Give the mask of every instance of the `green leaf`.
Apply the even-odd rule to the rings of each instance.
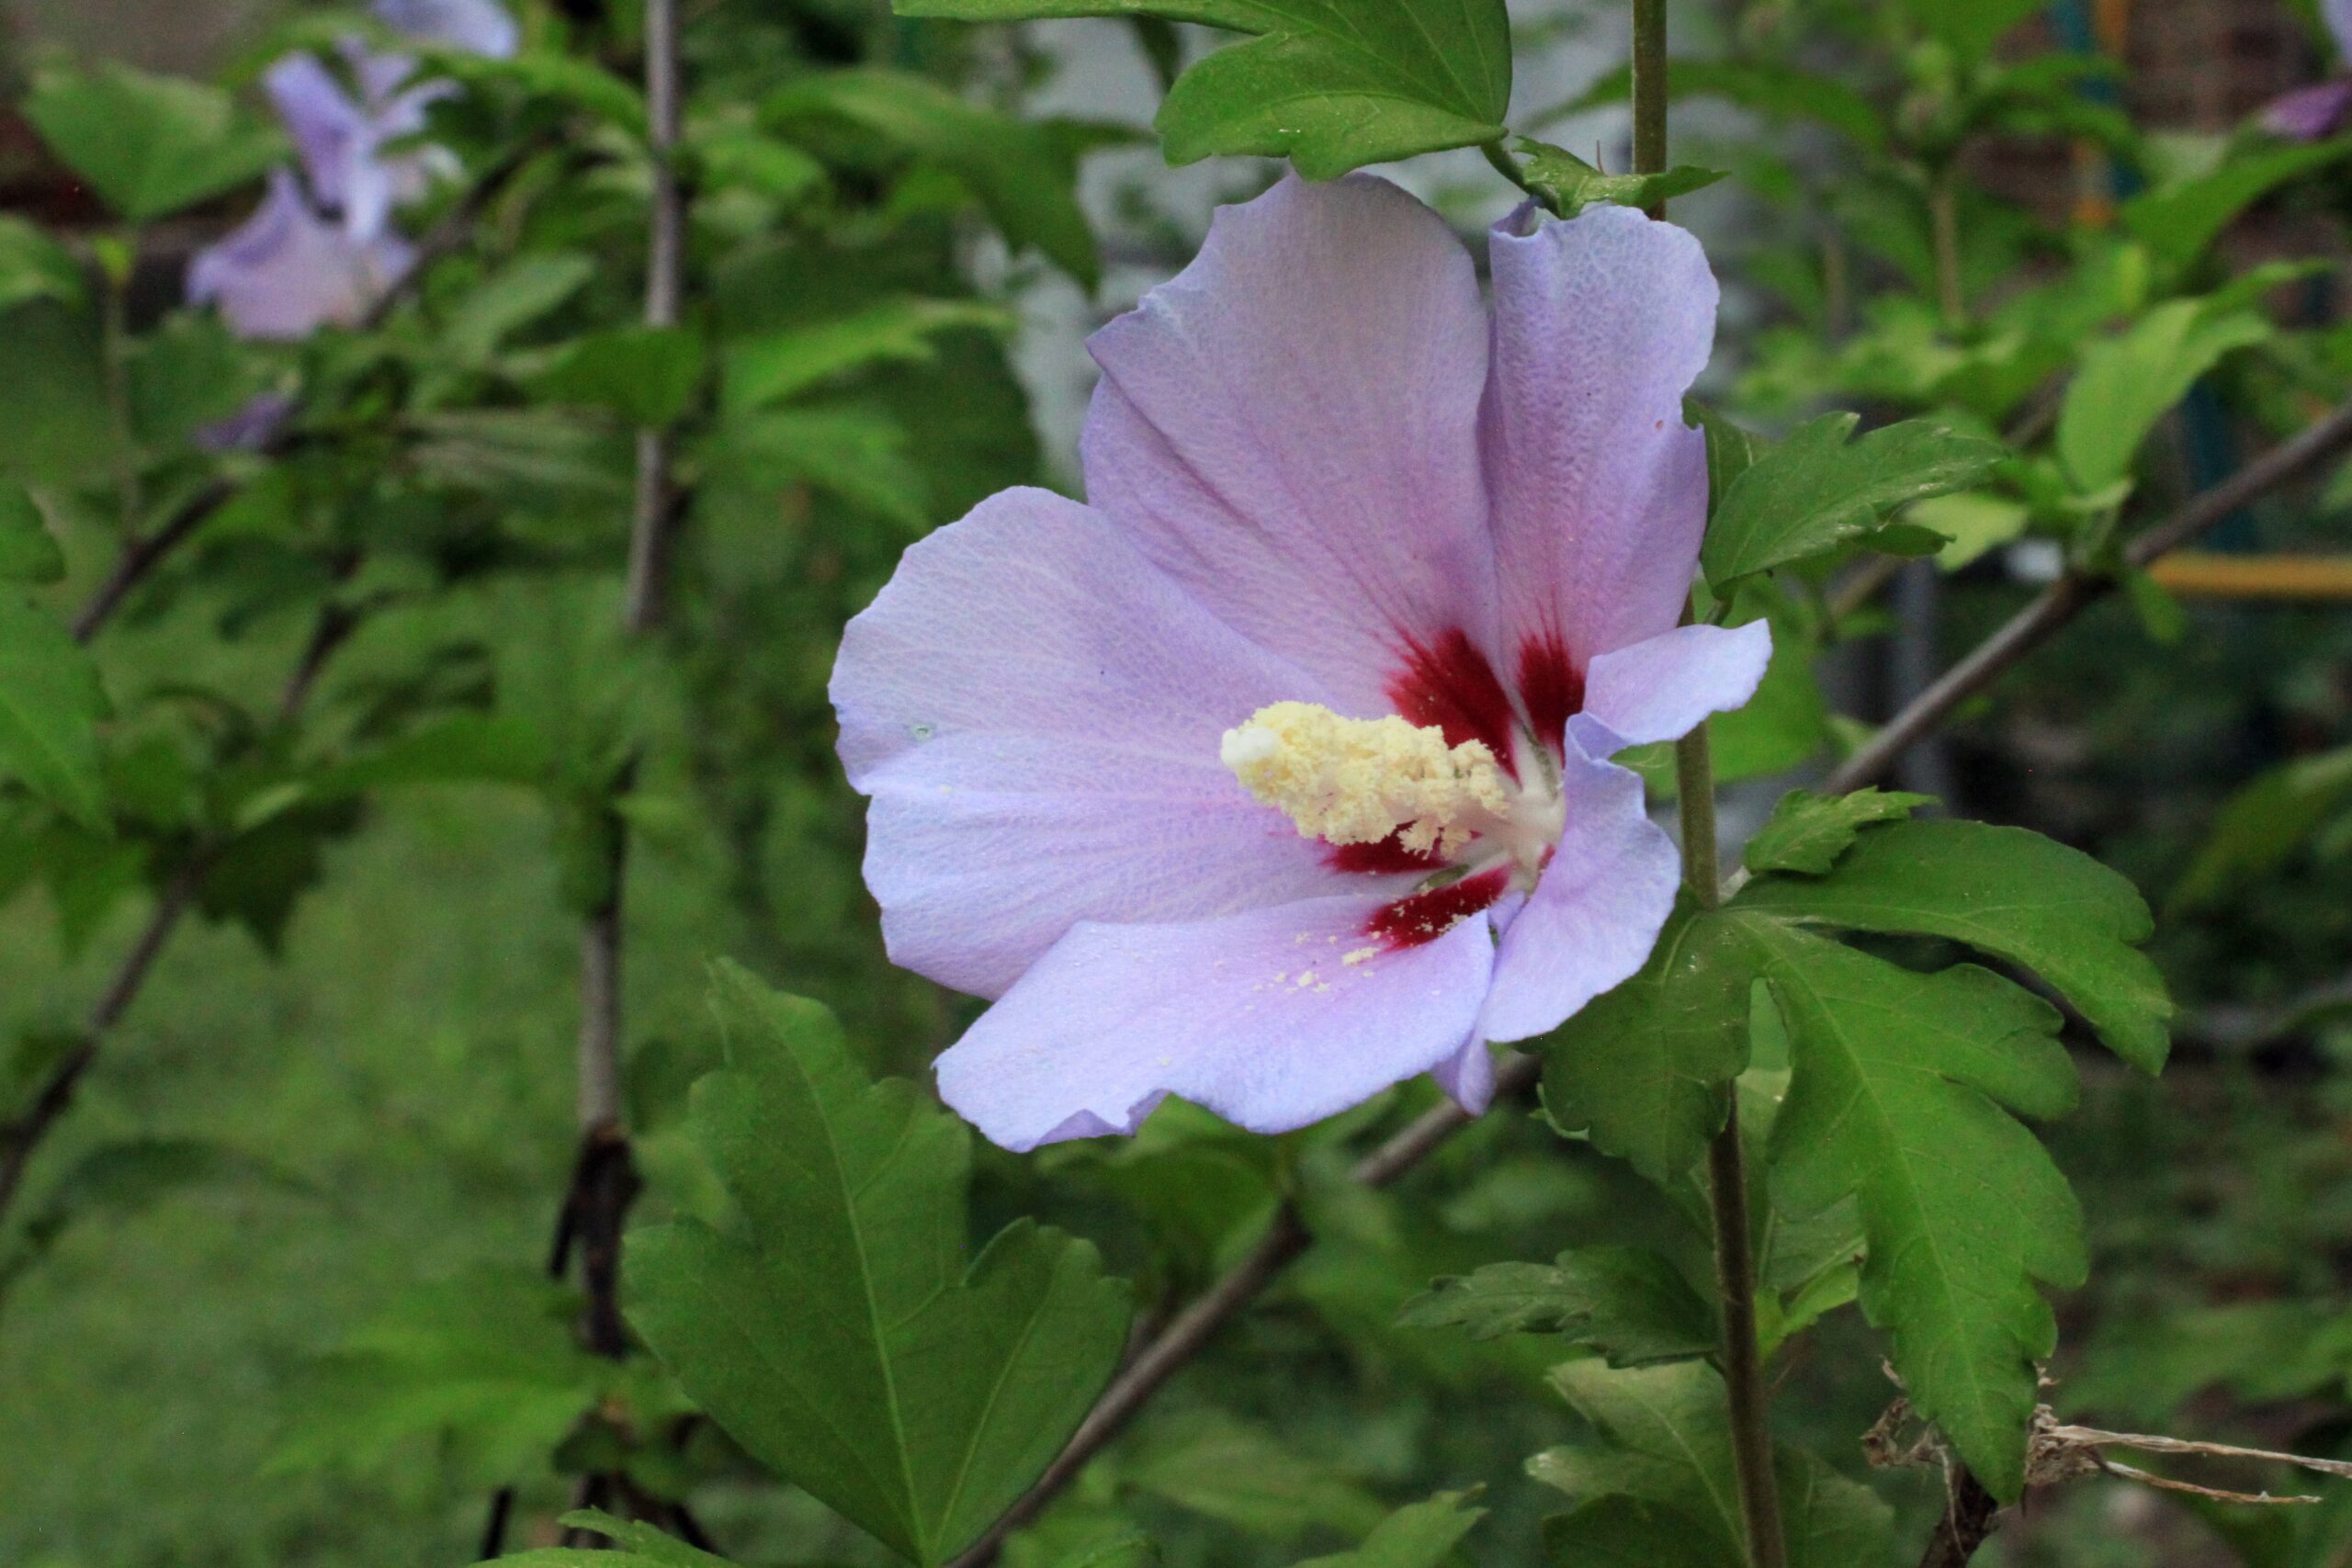
[[[1848,445],[1860,416],[1838,412],[1810,422],[1754,463],[1734,482],[1716,511],[1702,548],[1702,564],[1710,584],[1718,591],[1746,576],[1825,553],[1870,533],[1907,504],[1972,486],[2007,455],[2001,444],[1957,433],[1926,421],[1911,421],[1881,429]]]
[[[1590,1004],[1538,1045],[1544,1059],[1542,1099],[1545,1115],[1564,1133],[1585,1133],[1601,1151],[1625,1158],[1652,1181],[1669,1185],[1695,1167],[1729,1112],[1728,1086],[1747,1066],[1749,976],[1737,948],[1724,946],[1720,923],[1693,918],[1687,907],[1670,920],[1648,963],[1634,978]]]
[[[1744,1534],[1727,1420],[1727,1395],[1719,1372],[1701,1361],[1640,1370],[1613,1370],[1590,1360],[1567,1363],[1551,1374],[1555,1386],[1594,1429],[1598,1442],[1551,1450],[1529,1461],[1528,1473],[1585,1505],[1546,1529],[1555,1562],[1604,1563],[1631,1561],[1647,1568],[1688,1562],[1712,1568],[1742,1568]],[[1891,1514],[1875,1496],[1803,1452],[1783,1449],[1774,1456],[1789,1568],[1843,1568],[1884,1560]],[[1681,1527],[1678,1536],[1654,1539],[1631,1528],[1641,1512],[1660,1513]],[[1666,1556],[1625,1558],[1611,1555],[1638,1542],[1656,1545]]]
[[[897,0],[899,14],[989,21],[1077,16],[1150,16],[1255,35],[1250,41],[1215,52],[1184,73],[1169,95],[1157,121],[1170,162],[1181,164],[1216,154],[1287,157],[1309,178],[1331,178],[1355,168],[1443,149],[1481,144],[1504,135],[1513,71],[1505,0]]]
[[[919,160],[953,175],[969,190],[1015,250],[1032,245],[1090,290],[1099,279],[1099,261],[1093,235],[1075,194],[1077,162],[1086,141],[1061,125],[1029,121],[964,99],[927,78],[906,73],[861,69],[829,72],[794,83],[766,99],[763,114],[784,130],[809,116],[835,116],[897,144]]]
[[[225,92],[203,84],[145,73],[110,62],[89,69],[52,68],[38,74],[23,111],[60,159],[74,170],[120,219],[138,225],[164,218],[256,178],[285,153],[285,141],[274,128],[243,115]]]
[[[1743,862],[1751,873],[1789,872],[1817,875],[1826,874],[1867,826],[1905,819],[1921,807],[1933,804],[1933,797],[1914,794],[1883,792],[1872,786],[1840,797],[1825,797],[1801,789],[1783,796],[1769,822],[1751,838],[1744,852]]]
[[[1902,0],[1917,26],[1972,61],[1986,58],[2006,35],[2043,6],[2043,0]]]
[[[1594,1347],[1613,1365],[1629,1366],[1708,1355],[1719,1347],[1719,1329],[1712,1308],[1668,1261],[1654,1252],[1634,1247],[1599,1247],[1563,1252],[1554,1264],[1508,1263],[1490,1265],[1469,1276],[1438,1280],[1429,1292],[1407,1303],[1397,1319],[1404,1327],[1461,1326],[1480,1340],[1512,1333],[1555,1332],[1575,1344]]]
[[[2215,817],[2212,828],[2167,901],[2168,911],[2185,912],[2209,907],[2244,883],[2279,869],[2352,799],[2352,747],[2298,759],[2261,775],[2229,800]]]
[[[1737,424],[1724,414],[1693,400],[1685,401],[1686,423],[1695,424],[1703,431],[1707,452],[1710,485],[1710,515],[1720,504],[1737,479],[1770,450],[1771,443],[1762,436]]]
[[[548,782],[556,761],[547,736],[537,724],[524,716],[461,712],[433,719],[379,747],[322,771],[311,780],[310,790],[315,797],[332,799],[379,788],[437,784],[488,784],[534,787]]]
[[[2137,948],[2154,932],[2146,902],[2127,879],[2086,856],[2032,832],[1963,821],[1910,821],[1866,831],[1826,875],[1813,879],[1773,877],[1753,884],[1738,899],[1739,908],[1847,931],[1941,936],[2036,971],[2085,1016],[2109,1048],[2143,1071],[2157,1072],[2165,1059],[2171,1003],[2154,963]]]
[[[2028,833],[1964,823],[1899,821],[1884,826],[1831,825],[1852,841],[1817,874],[1763,874],[1715,914],[1679,915],[1650,969],[1587,1011],[1606,1027],[1567,1054],[1576,1021],[1547,1047],[1547,1107],[1562,1065],[1584,1064],[1588,1099],[1645,1110],[1657,1103],[1657,1061],[1691,1038],[1743,1062],[1752,1024],[1761,1052],[1785,1035],[1791,1086],[1772,1127],[1773,1280],[1800,1289],[1785,1315],[1816,1314],[1841,1301],[1856,1219],[1866,1257],[1859,1291],[1867,1316],[1894,1334],[1894,1358],[1915,1397],[1991,1486],[2015,1495],[2036,1391],[2035,1358],[2047,1353],[2053,1325],[2034,1282],[2072,1283],[2081,1272],[2079,1222],[2071,1195],[2046,1154],[2009,1112],[2046,1117],[2071,1106],[2075,1084],[2053,1009],[2015,984],[1974,966],[1917,974],[1813,933],[1810,927],[1949,938],[2042,972],[2127,1058],[2152,1069],[2162,1060],[2167,1004],[2153,966],[2132,945],[2151,931],[2145,908],[2127,882],[2083,856]],[[1667,1158],[1651,1150],[1643,1172],[1669,1186],[1694,1166],[1708,1126],[1694,1115],[1679,1122]],[[1780,1024],[1768,1041],[1748,1008],[1754,978],[1766,982]]]
[[[0,316],[0,361],[12,368],[0,384],[0,471],[30,483],[69,485],[99,471],[120,446],[96,324],[86,316],[48,300],[28,303]]]
[[[62,549],[49,529],[39,507],[23,487],[0,479],[0,583],[51,584],[61,580],[66,570]]]
[[[263,389],[254,360],[216,313],[174,315],[135,344],[127,357],[129,412],[131,429],[140,444],[158,452],[181,446],[203,425],[232,418]]]
[[[1774,63],[1679,59],[1668,62],[1669,100],[1716,96],[1772,119],[1808,119],[1829,128],[1865,149],[1874,151],[1884,146],[1888,136],[1875,106],[1850,85],[1836,77]],[[1577,98],[1540,113],[1533,122],[1542,127],[1597,107],[1630,101],[1632,87],[1631,70],[1622,68],[1602,78]]]
[[[642,141],[648,125],[644,98],[636,84],[594,59],[552,49],[528,49],[503,60],[456,49],[435,51],[433,72],[480,88],[508,83],[529,97],[587,112]]]
[[[1695,1521],[1714,1542],[1728,1549],[1740,1540],[1742,1529],[1727,1417],[1726,1395],[1720,1375],[1703,1363],[1689,1362],[1640,1370],[1612,1370],[1598,1359],[1567,1362],[1550,1374],[1554,1386],[1593,1428],[1597,1443],[1553,1449],[1528,1461],[1531,1476],[1579,1500],[1618,1495],[1678,1510]]]
[[[2179,267],[2194,262],[2249,207],[2282,186],[2343,160],[2352,150],[2352,139],[2339,139],[2310,145],[2270,148],[2229,160],[2210,173],[2143,194],[2124,204],[2120,215],[2125,227],[2161,260]]]
[[[1161,1562],[1160,1554],[1148,1539],[1139,1535],[1129,1534],[1114,1540],[1100,1541],[1080,1548],[1076,1552],[1056,1560],[1054,1568],[1157,1568]]]
[[[673,425],[688,412],[707,373],[707,357],[700,335],[685,330],[639,327],[616,328],[579,338],[533,379],[533,389],[541,398],[557,402],[608,409],[638,426],[661,429]]]
[[[2091,495],[2131,478],[2140,447],[2165,414],[2182,400],[2196,382],[2233,353],[2275,336],[2272,324],[2250,309],[2217,308],[2204,299],[2177,299],[2157,307],[2120,334],[2096,343],[2086,351],[2062,406],[2055,440],[2058,456],[2078,492]]]
[[[1786,773],[1819,752],[1828,738],[1829,711],[1815,671],[1817,646],[1792,620],[1776,619],[1770,661],[1755,696],[1740,709],[1716,717],[1709,724],[1718,784]]]
[[[444,351],[461,365],[479,366],[486,362],[507,337],[560,309],[595,276],[597,264],[587,254],[569,251],[527,254],[475,287],[458,302],[435,339]]]
[[[94,829],[104,826],[105,812],[96,727],[110,712],[95,662],[52,616],[15,595],[0,592],[0,767],[63,813]]]
[[[1908,519],[1944,536],[1948,543],[1937,552],[1938,565],[1947,571],[1958,570],[1997,547],[2021,536],[2031,519],[2031,509],[2021,503],[1979,491],[1932,498],[1913,507]]]
[[[16,216],[0,216],[0,312],[34,300],[49,299],[77,312],[88,304],[88,283],[79,261],[38,225]]]
[[[1744,1558],[1715,1543],[1688,1515],[1631,1497],[1619,1495],[1600,1498],[1544,1522],[1544,1540],[1548,1561],[1555,1568],[1744,1568]]]
[[[997,330],[1006,325],[1005,314],[995,307],[967,300],[902,299],[887,300],[843,318],[740,341],[727,350],[723,398],[730,414],[764,409],[835,376],[882,362],[929,362],[935,353],[931,340],[937,333],[969,328]]]
[[[735,1568],[729,1561],[694,1547],[641,1521],[623,1519],[596,1509],[577,1509],[561,1516],[560,1523],[575,1529],[593,1530],[614,1544],[607,1550],[553,1548],[511,1554],[496,1560],[521,1568]]]
[[[128,1218],[197,1189],[238,1186],[262,1187],[290,1193],[308,1192],[307,1186],[280,1168],[237,1148],[211,1141],[173,1137],[140,1137],[101,1145],[82,1155],[47,1188],[40,1207],[25,1218],[17,1240],[0,1265],[0,1286],[6,1285],[46,1255],[73,1225],[97,1217]],[[51,1069],[82,1043],[79,1036],[26,1039],[5,1077],[22,1077],[27,1084],[47,1077]],[[0,1097],[0,1110],[10,1109]]]
[[[1476,1489],[1442,1494],[1398,1510],[1374,1529],[1355,1550],[1317,1558],[1297,1564],[1295,1568],[1440,1568],[1450,1560],[1454,1550],[1484,1517],[1487,1510],[1470,1506],[1479,1493]]]
[[[310,1371],[266,1473],[373,1472],[402,1461],[412,1446],[429,1438],[453,1444],[469,1480],[499,1484],[546,1462],[547,1454],[626,1376],[623,1368],[582,1348],[573,1329],[582,1306],[577,1292],[528,1268],[487,1266],[408,1290]]]
[[[2076,1089],[2054,1009],[2013,983],[1970,964],[1934,974],[1917,974],[1773,920],[1742,920],[1791,1035],[1795,1072],[1771,1136],[1774,1202],[1802,1216],[1857,1195],[1868,1246],[1860,1297],[1868,1318],[1893,1336],[1893,1358],[1913,1401],[1997,1496],[2013,1501],[2023,1486],[2024,1437],[2039,1397],[2037,1362],[2054,1348],[2055,1321],[2034,1281],[2073,1287],[2086,1273],[2079,1209],[2047,1152],[2007,1111],[2047,1117],[2071,1110]]]
[[[792,144],[747,127],[721,126],[694,130],[687,150],[702,167],[705,188],[741,187],[788,206],[814,194],[827,183],[825,165],[811,154]]]
[[[1301,1455],[1264,1430],[1210,1409],[1163,1421],[1121,1472],[1127,1485],[1269,1540],[1291,1542],[1318,1526],[1351,1535],[1366,1535],[1385,1515],[1377,1499],[1329,1465]]]
[[[930,524],[930,491],[922,470],[909,451],[906,427],[888,415],[854,408],[790,408],[736,417],[722,426],[707,453],[712,468],[739,486],[775,490],[804,483],[859,508],[918,531]]]
[[[753,1457],[925,1567],[949,1560],[987,1529],[1057,1454],[1118,1363],[1129,1314],[1124,1286],[1103,1277],[1091,1247],[1019,1221],[971,1260],[963,1205],[970,1159],[969,1132],[905,1081],[869,1084],[854,1064],[838,1025],[819,1006],[771,993],[741,969],[721,967],[715,987],[730,1066],[696,1086],[690,1117],[706,1156],[734,1196],[741,1223],[725,1233],[688,1220],[634,1235],[628,1267],[633,1323],[691,1397]]]
[[[1521,136],[1516,143],[1527,186],[1562,218],[1574,217],[1591,205],[1603,203],[1645,209],[1707,187],[1728,176],[1724,172],[1685,165],[1649,175],[1607,175],[1564,149]]]

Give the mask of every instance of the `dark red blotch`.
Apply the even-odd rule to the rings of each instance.
[[[1510,868],[1499,866],[1444,886],[1409,896],[1382,907],[1367,922],[1366,932],[1394,949],[1419,946],[1441,938],[1462,921],[1490,908],[1509,890]]]
[[[1343,872],[1373,874],[1429,874],[1442,868],[1446,863],[1432,852],[1413,851],[1402,844],[1396,834],[1376,842],[1327,846],[1327,859],[1334,869]]]
[[[1491,663],[1458,626],[1441,635],[1432,646],[1408,639],[1406,670],[1386,687],[1398,714],[1415,726],[1438,726],[1451,746],[1482,741],[1514,777],[1512,737],[1516,716],[1511,700]]]
[[[1522,642],[1518,660],[1519,689],[1535,734],[1544,744],[1559,752],[1568,718],[1582,710],[1585,694],[1584,678],[1557,633],[1546,633]]]

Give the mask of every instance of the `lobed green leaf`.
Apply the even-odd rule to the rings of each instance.
[[[1487,1510],[1470,1506],[1480,1494],[1475,1489],[1442,1494],[1398,1510],[1376,1527],[1356,1549],[1300,1562],[1295,1568],[1441,1568],[1452,1560],[1454,1550],[1485,1516]]]
[[[1871,787],[1843,796],[1825,797],[1802,790],[1792,791],[1780,801],[1771,818],[1747,841],[1742,862],[1752,874],[1783,872],[1817,875],[1826,874],[1869,826],[1906,819],[1917,808],[1933,803],[1933,797]]]
[[[53,584],[63,577],[65,567],[62,552],[30,494],[19,486],[0,479],[0,583]]]
[[[1124,1286],[1103,1277],[1091,1247],[1019,1221],[970,1259],[963,1205],[970,1156],[968,1131],[904,1081],[868,1082],[854,1064],[838,1025],[817,1005],[773,994],[740,969],[722,967],[715,986],[730,1065],[695,1087],[691,1117],[699,1144],[735,1200],[741,1223],[727,1232],[685,1220],[633,1237],[628,1267],[633,1324],[688,1393],[750,1454],[925,1568],[950,1559],[988,1528],[1059,1451],[1118,1363],[1129,1313]]]
[[[2171,1005],[2156,966],[2139,948],[2153,933],[2154,922],[2144,900],[2127,879],[2087,856],[2030,831],[1964,821],[1909,821],[1864,832],[1827,874],[1813,879],[1773,877],[1758,882],[1741,895],[1737,907],[1750,912],[1846,931],[1944,937],[2036,971],[2085,1016],[2109,1049],[2146,1072],[2159,1071],[2167,1053]]]
[[[1686,907],[1670,920],[1646,965],[1630,981],[1591,1003],[1540,1044],[1544,1061],[1542,1100],[1545,1115],[1564,1133],[1585,1133],[1601,1151],[1625,1158],[1653,1182],[1670,1184],[1695,1166],[1729,1113],[1728,1086],[1747,1066],[1749,975],[1737,944],[1726,942],[1721,922],[1696,916]]]
[[[286,153],[285,140],[274,128],[243,114],[226,92],[213,86],[110,62],[85,69],[55,68],[40,73],[24,104],[24,113],[58,157],[75,171],[121,220],[133,224],[152,223],[256,178]]]
[[[1411,1327],[1461,1326],[1477,1339],[1492,1339],[1510,1333],[1554,1332],[1574,1344],[1592,1347],[1613,1365],[1631,1366],[1709,1355],[1719,1347],[1719,1329],[1713,1309],[1665,1258],[1636,1247],[1598,1247],[1563,1252],[1554,1264],[1510,1263],[1490,1265],[1468,1276],[1442,1279],[1400,1311],[1399,1325]]]
[[[110,712],[96,666],[89,655],[51,615],[14,594],[0,592],[0,767],[58,809],[93,829],[104,827],[104,791],[96,726]]]
[[[1905,505],[1973,486],[2007,455],[2001,444],[1954,432],[1927,421],[1910,421],[1881,429],[1849,444],[1860,416],[1838,412],[1811,421],[1746,468],[1731,485],[1714,512],[1702,548],[1702,562],[1710,584],[1719,592],[1745,577],[1825,553],[1871,534]]]
[[[1216,154],[1287,157],[1308,178],[1333,178],[1352,169],[1432,151],[1487,143],[1504,135],[1512,76],[1510,23],[1504,0],[897,0],[899,14],[995,21],[1076,16],[1150,17],[1254,35],[1250,41],[1220,50],[1182,73],[1169,95],[1157,121],[1170,162],[1181,164]]]
[[[2082,356],[2080,367],[2063,401],[2055,439],[2058,456],[2078,492],[2095,495],[2131,478],[2140,448],[2158,423],[2188,392],[2195,383],[2233,352],[2274,337],[2276,329],[2256,311],[2222,300],[2178,299],[2158,306],[2119,334],[2093,344]]]

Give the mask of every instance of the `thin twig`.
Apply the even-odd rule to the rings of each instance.
[[[622,1237],[628,1212],[639,1190],[624,1112],[622,1080],[624,912],[629,840],[628,820],[608,802],[605,829],[609,845],[605,895],[582,923],[577,1119],[582,1145],[563,1204],[553,1260],[560,1274],[574,1244],[580,1255],[586,1306],[582,1333],[592,1351],[619,1360],[629,1347],[619,1299]],[[678,0],[644,0],[644,79],[653,186],[649,220],[645,324],[654,330],[674,327],[682,316],[688,213],[677,166],[683,102]],[[665,615],[671,536],[680,502],[673,478],[673,432],[648,427],[638,434],[636,482],[623,616],[625,632],[640,639],[659,630]],[[612,781],[615,797],[630,789],[638,764],[632,758]],[[622,1478],[591,1476],[588,1483],[615,1491]],[[593,1545],[583,1532],[570,1530],[566,1545]]]
[[[676,327],[682,316],[687,220],[686,198],[676,164],[682,110],[676,0],[646,0],[646,88],[652,182],[645,321],[650,329]],[[628,628],[638,635],[656,629],[665,614],[670,539],[677,508],[672,475],[672,432],[648,427],[638,434],[638,469],[626,609]]]
[[[129,539],[108,573],[75,617],[72,631],[77,641],[87,644],[104,628],[130,594],[164,558],[175,551],[239,491],[238,483],[224,478],[212,480],[174,510],[170,518],[154,533]]]
[[[1913,743],[1941,725],[1958,706],[1991,685],[2095,602],[2115,589],[2115,579],[2068,571],[1913,701],[1831,775],[1823,787],[1829,793],[1845,793],[1882,779]],[[2174,515],[2136,537],[2124,551],[2126,564],[2140,570],[2269,493],[2297,480],[2352,444],[2352,403],[2347,403],[2236,475],[2191,500]]]
[[[202,855],[193,856],[161,891],[146,925],[124,957],[87,1018],[82,1038],[51,1072],[23,1114],[0,1131],[0,1216],[4,1216],[18,1191],[32,1156],[71,1106],[83,1078],[96,1061],[102,1038],[117,1024],[141,989],[155,961],[196,897],[208,862]]]
[[[2153,1435],[2120,1433],[2074,1425],[2052,1425],[2043,1429],[2051,1440],[2093,1450],[2113,1447],[2177,1456],[2240,1459],[2279,1463],[2337,1478],[2352,1479],[2352,1462],[2246,1447]]]
[[[1953,1463],[1948,1475],[1949,1494],[1947,1509],[1928,1542],[1918,1568],[1963,1568],[1998,1527],[1999,1503],[1964,1464]]]

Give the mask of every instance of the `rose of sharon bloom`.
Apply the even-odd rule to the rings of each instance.
[[[246,338],[293,341],[327,325],[356,326],[413,262],[413,247],[390,231],[363,239],[313,211],[290,170],[275,171],[265,203],[252,219],[220,243],[199,253],[190,265],[187,291],[191,304],[217,306],[233,332]]]
[[[418,66],[409,58],[369,51],[355,40],[343,47],[358,97],[312,53],[291,54],[270,67],[264,83],[297,145],[309,190],[283,169],[273,175],[263,207],[243,228],[195,256],[187,279],[191,304],[218,304],[232,331],[248,338],[298,340],[326,325],[356,325],[413,263],[413,248],[390,230],[391,213],[423,195],[433,177],[453,164],[445,151],[428,147],[387,157],[384,145],[424,130],[427,107],[455,88],[445,81],[411,84]],[[512,55],[520,41],[514,21],[498,0],[378,0],[374,12],[386,25],[420,41],[495,56]],[[285,414],[260,402],[216,432],[233,445],[266,440]]]
[[[1006,491],[911,548],[876,604],[850,624],[831,685],[850,779],[872,798],[866,870],[894,960],[995,1004],[936,1065],[945,1101],[1007,1148],[1132,1130],[1170,1093],[1261,1133],[1302,1127],[1425,1071],[1474,1111],[1493,1094],[1488,1044],[1544,1033],[1641,966],[1671,908],[1679,873],[1674,843],[1645,818],[1641,781],[1606,759],[1626,746],[1672,738],[1751,696],[1770,654],[1767,628],[1680,627],[1708,502],[1703,438],[1682,423],[1681,398],[1710,355],[1718,291],[1693,238],[1624,208],[1502,226],[1492,235],[1493,310],[1483,303],[1473,260],[1439,217],[1385,181],[1359,175],[1328,186],[1288,179],[1254,202],[1220,211],[1197,261],[1091,341],[1103,374],[1084,430],[1085,506],[1036,489]]]
[[[2277,136],[2298,141],[2317,141],[2336,134],[2352,119],[2352,79],[2338,78],[2290,93],[2272,102],[2262,116],[2263,127]],[[2321,12],[2342,58],[2352,62],[2352,0],[2322,0]]]
[[[385,26],[421,43],[447,48],[492,59],[511,59],[520,48],[520,31],[514,18],[499,0],[375,0],[371,12]]]
[[[297,52],[276,62],[265,74],[266,87],[294,141],[312,194],[321,208],[341,216],[346,227],[362,239],[381,233],[395,210],[423,197],[435,179],[455,170],[456,162],[445,149],[425,146],[390,155],[381,151],[387,143],[423,131],[429,105],[455,89],[447,82],[430,82],[402,89],[416,69],[412,60],[370,52],[355,45],[344,51],[366,102],[356,100],[316,55]]]

